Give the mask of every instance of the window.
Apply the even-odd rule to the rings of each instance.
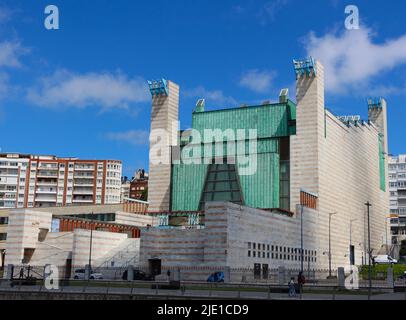
[[[229,201],[238,204],[242,204],[242,197],[236,169],[234,164],[211,164],[208,169],[208,171],[204,189],[200,203],[200,208],[203,208],[206,201]]]
[[[0,225],[8,224],[8,217],[0,217]]]
[[[0,233],[0,241],[5,241],[7,238],[7,233]]]
[[[248,257],[251,257],[251,252],[252,251],[248,250]]]

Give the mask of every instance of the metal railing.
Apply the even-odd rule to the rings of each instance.
[[[190,282],[148,281],[142,281],[92,280],[88,281],[82,280],[61,280],[57,289],[47,289],[45,282],[41,280],[29,282],[20,279],[8,280],[2,279],[0,283],[0,295],[22,299],[27,295],[33,295],[39,299],[58,299],[81,298],[86,299],[90,295],[105,299],[115,296],[122,299],[145,298],[157,298],[168,297],[188,299],[244,299],[267,300],[344,300],[406,300],[406,283],[403,287],[403,292],[394,292],[386,287],[374,286],[371,295],[368,295],[368,287],[361,287],[356,290],[349,290],[333,285],[305,285],[302,291],[297,291],[295,295],[290,296],[288,292],[288,286],[273,285],[220,283]]]

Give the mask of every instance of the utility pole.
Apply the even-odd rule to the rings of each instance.
[[[89,257],[89,263],[88,261],[89,267],[89,276],[88,280],[90,281],[90,277],[92,272],[91,270],[92,270],[91,262],[92,256],[92,246],[93,234],[93,230],[92,219],[90,222],[90,240]],[[93,216],[93,211],[92,213],[92,218]]]
[[[388,248],[388,237],[387,226],[387,222],[388,218],[386,216],[385,219],[385,233],[386,237],[385,244],[386,251],[386,255],[389,255]]]
[[[371,295],[372,283],[372,275],[371,260],[371,256],[372,252],[371,252],[370,233],[370,208],[372,205],[369,201],[364,204],[367,206],[367,210],[368,236],[368,274],[369,284],[368,295],[370,300]]]
[[[328,252],[329,262],[329,277],[327,278],[331,279],[332,277],[332,262],[331,245],[331,220],[332,216],[336,214],[338,212],[332,212],[334,213],[329,213],[329,248]]]
[[[303,274],[304,268],[304,257],[303,240],[303,214],[304,210],[303,209],[303,203],[301,206],[301,271]]]

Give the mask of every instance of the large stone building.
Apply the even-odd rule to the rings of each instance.
[[[141,238],[141,263],[157,266],[203,266],[261,268],[284,266],[297,267],[310,262],[314,268],[327,268],[331,259],[332,267],[366,263],[368,254],[368,225],[370,226],[372,256],[380,251],[385,241],[385,220],[388,213],[389,196],[387,166],[388,142],[387,138],[386,101],[381,98],[368,100],[368,118],[365,122],[358,116],[336,116],[326,108],[324,94],[324,69],[321,63],[311,58],[294,62],[296,77],[296,103],[289,99],[287,91],[283,89],[277,103],[210,111],[204,110],[204,100],[199,101],[192,115],[192,129],[178,132],[177,128],[179,87],[171,81],[162,80],[150,82],[152,96],[149,212],[160,212],[160,227],[143,231]],[[188,217],[183,227],[174,227],[182,215]],[[302,243],[300,234],[302,217],[304,238]],[[368,224],[367,201],[371,204]]]
[[[0,219],[5,219],[5,229],[7,236],[6,241],[0,241],[0,267],[7,265],[14,265],[16,273],[22,265],[35,267],[39,270],[49,263],[60,268],[62,277],[70,277],[74,270],[83,267],[90,262],[94,269],[114,267],[123,271],[125,266],[138,264],[139,254],[139,241],[141,228],[151,225],[156,224],[156,217],[145,215],[147,203],[135,201],[118,204],[74,206],[20,209],[0,209]],[[112,270],[113,275],[118,270]]]

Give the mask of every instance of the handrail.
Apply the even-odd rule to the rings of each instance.
[[[129,247],[134,245],[134,243],[130,243],[121,250],[117,252],[112,256],[108,259],[104,261],[99,265],[95,268],[98,269],[96,268],[101,268],[103,265],[108,263],[109,262],[110,262],[120,254],[124,254],[122,253],[127,250],[127,253]],[[108,254],[107,252],[106,256]]]

